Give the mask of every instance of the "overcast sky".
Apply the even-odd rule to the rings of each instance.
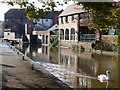
[[[0,20],[3,21],[4,21],[4,15],[9,9],[14,8],[19,8],[19,6],[11,6],[6,4],[0,3]],[[69,2],[69,4],[63,6],[59,6],[58,5],[57,10],[61,10],[66,8],[68,5],[73,4],[73,2]],[[35,4],[36,6],[40,6],[40,3],[36,2]],[[27,0],[33,2],[34,1],[35,2],[37,0]],[[4,1],[2,0],[0,0],[0,1]],[[61,3],[62,3],[62,2],[61,1]]]

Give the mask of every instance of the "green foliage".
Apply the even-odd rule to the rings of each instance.
[[[78,51],[83,51],[81,52],[85,51],[85,48],[83,46],[79,45],[72,45],[72,49]]]
[[[55,47],[58,46],[59,43],[58,38],[57,36],[53,36],[51,37],[50,38],[50,42],[51,46]]]
[[[99,50],[112,51],[114,51],[116,48],[115,44],[106,43],[102,41],[98,42],[92,43],[92,49]]]
[[[28,1],[24,2],[26,1],[20,1],[22,0],[18,1],[11,0],[3,3],[7,3],[7,4],[12,6],[16,5],[20,6],[21,9],[25,9],[25,14],[28,19],[33,19],[38,20],[36,19],[41,18],[45,16],[52,11],[54,11],[54,9],[56,6],[55,2],[53,2],[47,3],[49,2],[43,3],[39,3],[44,6],[40,7],[42,8],[36,7],[34,2],[26,2]]]
[[[103,31],[101,30],[106,30],[116,28],[115,20],[113,18],[113,14],[112,16],[113,11],[112,13],[111,10],[116,9],[119,7],[115,7],[117,6],[110,2],[81,2],[77,4],[82,4],[85,10],[86,9],[88,12],[92,12],[92,19],[91,26],[90,27],[95,29],[98,30]]]
[[[116,37],[114,41],[116,44],[115,43],[116,49],[116,51],[120,53],[120,34],[119,32],[118,37]]]

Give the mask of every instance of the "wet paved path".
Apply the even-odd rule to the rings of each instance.
[[[2,67],[2,87],[5,88],[28,88],[32,89],[39,88],[51,88],[49,89],[56,88],[68,88],[68,86],[67,85],[63,83],[55,77],[51,76],[48,74],[43,72],[43,70],[32,70],[31,67],[30,63],[28,61],[22,60],[22,56],[17,54],[15,50],[14,52],[13,49],[12,49],[5,43],[0,42],[0,57],[2,57],[2,62],[0,62],[0,67]],[[1,51],[2,49],[2,53]]]

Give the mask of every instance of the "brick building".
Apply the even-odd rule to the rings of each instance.
[[[37,24],[35,26],[33,30],[33,35],[37,35],[38,38],[37,39],[38,42],[40,42],[45,45],[49,45],[50,43],[50,39],[51,35],[54,35],[58,30],[58,18],[59,14],[63,11],[53,11],[55,12],[51,12],[46,16],[42,18],[40,18],[37,20]]]
[[[92,17],[91,13],[88,13],[88,12],[84,10],[82,5],[73,4],[69,6],[59,15],[59,35],[60,45],[70,47],[73,45],[81,45],[87,48],[91,48],[89,47],[90,45],[89,41],[90,42],[91,42],[95,40],[95,35],[94,30],[91,30],[87,27],[90,25],[90,21],[92,18]]]
[[[15,32],[15,38],[22,38],[20,37],[25,35],[25,24],[27,24],[27,34],[31,34],[32,32],[33,24],[32,20],[28,20],[25,16],[25,12],[24,14],[25,10],[23,9],[12,9],[8,10],[5,14],[5,19],[4,26],[6,31],[8,29],[12,31],[10,32]]]

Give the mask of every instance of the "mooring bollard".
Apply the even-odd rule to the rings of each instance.
[[[32,62],[31,69],[34,70],[34,64]]]
[[[25,59],[23,55],[22,57],[23,61]]]
[[[19,54],[19,52],[16,53]]]
[[[15,49],[12,50],[15,51]]]

